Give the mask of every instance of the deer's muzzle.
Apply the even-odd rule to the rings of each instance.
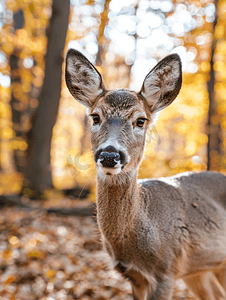
[[[97,164],[105,168],[118,168],[122,169],[124,167],[125,163],[125,155],[122,151],[118,151],[115,147],[111,146],[107,146],[107,147],[103,149],[99,149],[96,153],[94,157]]]
[[[113,167],[120,161],[120,157],[119,153],[117,153],[101,152],[100,157],[99,155],[99,160],[104,167]]]

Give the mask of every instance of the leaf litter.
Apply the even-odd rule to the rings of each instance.
[[[98,228],[94,217],[57,216],[53,213],[48,214],[47,212],[38,210],[28,210],[16,207],[5,208],[1,209],[0,222],[0,300],[72,300],[76,299],[85,300],[103,300],[107,299],[118,300],[132,300],[131,288],[129,282],[124,279],[121,275],[112,269],[111,261],[108,255],[102,248]],[[181,299],[194,299],[186,287],[182,280],[177,282],[174,292],[174,300]]]

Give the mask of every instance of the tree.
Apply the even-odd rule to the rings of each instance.
[[[106,49],[104,49],[104,40],[107,40],[105,39],[104,38],[104,31],[109,21],[108,15],[109,13],[109,5],[111,1],[112,0],[105,0],[103,11],[101,14],[101,21],[99,27],[97,40],[98,44],[98,52],[96,58],[96,65],[99,66],[101,65],[104,58],[105,52],[106,54]]]
[[[25,173],[25,184],[38,191],[52,187],[52,182],[50,162],[50,155],[52,131],[57,116],[61,91],[62,63],[63,59],[62,57],[65,43],[70,9],[70,0],[66,0],[62,6],[62,0],[53,0],[52,13],[48,34],[48,41],[46,59],[45,76],[44,81],[40,95],[38,99],[39,101],[39,105],[35,113],[33,120],[33,125],[30,137],[29,146],[29,154],[28,161]]]
[[[22,113],[20,107],[20,99],[18,99],[17,94],[18,94],[16,90],[21,83],[21,77],[19,72],[19,68],[21,47],[15,47],[13,53],[11,54],[9,62],[11,71],[11,81],[12,85],[11,102],[10,101],[12,111],[12,115],[13,127],[15,134],[15,138],[20,139],[23,134],[22,127],[21,118],[22,120]],[[21,9],[16,13],[14,15],[14,27],[15,31],[24,27],[24,17],[23,10]],[[23,170],[22,165],[23,167],[23,160],[21,163],[21,152],[23,152],[18,149],[14,149],[14,163],[17,171],[22,172]]]
[[[207,157],[207,170],[216,170],[221,171],[221,159],[222,151],[221,147],[222,141],[222,133],[220,115],[218,112],[219,111],[215,89],[216,80],[216,76],[214,66],[214,56],[216,53],[217,42],[218,42],[217,38],[216,29],[218,21],[218,0],[215,0],[215,19],[213,25],[213,37],[211,53],[210,68],[210,78],[207,84],[208,91],[209,97],[209,102],[208,123],[207,121],[208,129],[208,134]]]

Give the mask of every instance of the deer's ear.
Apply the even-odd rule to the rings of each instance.
[[[157,64],[147,75],[144,80],[140,93],[146,100],[150,108],[151,112],[156,112],[161,110],[171,104],[178,94],[180,90],[182,82],[182,78],[181,61],[177,54],[173,54],[166,57]]]
[[[96,99],[101,93],[105,91],[105,87],[101,75],[88,59],[78,51],[73,49],[70,49],[67,54],[66,61],[66,66],[65,75],[67,87],[74,98],[87,107],[92,107]]]

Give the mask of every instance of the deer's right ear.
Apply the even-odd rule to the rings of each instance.
[[[72,49],[70,49],[67,54],[66,61],[66,66],[65,75],[67,87],[74,98],[87,107],[92,107],[97,97],[98,96],[105,91],[105,87],[102,78],[100,74],[90,61],[83,55],[79,51]]]

